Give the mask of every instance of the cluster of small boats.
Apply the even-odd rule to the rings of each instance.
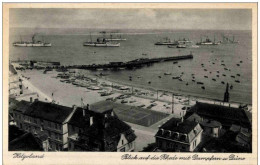
[[[227,68],[225,62],[224,64],[224,60],[221,60],[215,59],[215,61],[207,61],[209,62],[209,66],[214,65],[216,65],[220,60],[220,66],[223,66],[224,71],[224,73],[221,74],[221,73],[221,71],[217,70],[215,72],[214,77],[213,77],[209,75],[213,75],[214,72],[209,70],[204,67],[207,66],[203,63],[201,63],[201,69],[202,67],[204,72],[209,73],[209,74],[202,76],[206,79],[212,78],[210,79],[215,82],[219,82],[224,85],[227,83],[223,80],[218,80],[222,78],[221,77],[222,74],[222,77],[226,77],[225,80],[227,77],[227,75],[225,75],[229,73],[225,73],[225,71],[231,72],[230,71],[232,70]],[[196,81],[195,75],[193,72],[191,75],[192,79],[190,80],[193,82],[197,82],[195,83],[202,86],[200,87],[204,90],[206,89],[205,84],[201,81]],[[240,73],[236,73],[238,74],[232,75],[229,76],[233,79],[235,79],[234,82],[236,83],[240,83],[239,77],[241,76]],[[172,79],[181,81],[182,82],[184,81],[182,77],[183,77],[184,73],[185,72],[181,72],[181,74],[177,76],[172,76]],[[165,76],[169,76],[173,74],[169,71],[164,73]],[[186,87],[187,86],[189,85],[189,81],[185,82]],[[173,64],[177,64],[179,62],[175,61],[174,60]],[[233,89],[233,86],[231,82],[230,89]],[[157,77],[162,78],[162,76],[160,75]],[[244,62],[242,61],[238,62],[240,63],[240,64]],[[179,65],[178,67],[180,68],[181,66]],[[232,81],[230,80],[232,79],[228,80],[226,81]],[[151,83],[150,81],[147,83]]]

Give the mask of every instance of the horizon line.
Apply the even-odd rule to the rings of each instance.
[[[20,29],[24,28],[31,29],[91,29],[91,30],[95,29],[106,30],[104,29],[111,30],[225,30],[242,31],[252,31],[252,29],[169,29],[165,28],[159,29],[143,28],[124,28],[120,29],[114,28],[91,28],[75,27],[49,27],[51,28],[43,27],[9,27],[9,29],[13,28],[13,29],[15,28]]]

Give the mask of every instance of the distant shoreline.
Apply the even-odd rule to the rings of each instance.
[[[106,31],[107,33],[105,34],[109,34],[114,32],[112,31],[118,31],[118,32],[113,34],[124,34],[126,35],[129,34],[133,35],[133,34],[137,35],[146,34],[157,34],[170,33],[190,31],[196,31],[200,32],[201,31],[205,31],[209,32],[211,31],[228,32],[226,31],[235,32],[247,32],[251,34],[252,30],[241,30],[221,29],[100,29],[80,28],[24,28],[10,27],[10,31],[20,33],[16,35],[30,35],[35,33],[39,33],[39,35],[89,35],[90,31],[93,35],[104,35],[98,32],[102,31]],[[10,33],[10,35],[15,35],[17,34]]]

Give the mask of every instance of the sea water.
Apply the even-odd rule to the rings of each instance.
[[[76,30],[65,34],[48,33],[44,35],[44,41],[52,43],[52,47],[16,47],[12,46],[12,42],[19,41],[21,36],[23,41],[30,41],[34,32],[26,32],[10,30],[10,60],[32,60],[59,61],[63,65],[105,64],[104,63],[134,60],[138,58],[145,58],[164,57],[184,55],[192,53],[194,58],[187,60],[182,60],[175,64],[171,61],[167,62],[156,63],[150,66],[146,66],[139,69],[130,70],[108,71],[84,71],[90,74],[107,74],[107,78],[133,85],[142,86],[146,88],[165,90],[187,95],[205,97],[222,100],[226,89],[226,82],[233,86],[233,89],[229,90],[230,96],[230,101],[251,104],[252,100],[252,40],[251,31],[224,31],[212,30],[208,31],[196,30],[192,30],[164,32],[150,32],[150,31],[139,33],[123,33],[120,35],[128,40],[120,42],[120,47],[89,47],[83,46],[83,43],[90,40],[89,33],[78,34]],[[222,41],[222,35],[229,35],[230,39],[235,35],[235,40],[239,40],[239,44],[226,44],[202,46],[198,48],[186,48],[180,49],[154,45],[154,43],[159,41],[166,37],[172,40],[176,40],[184,38],[191,40],[194,45],[202,39],[204,40],[207,36],[213,40],[214,36],[217,41]],[[98,37],[104,36],[97,31],[92,33],[91,37],[93,41]],[[182,74],[183,82],[176,79],[172,79],[173,76],[179,76]],[[196,81],[203,82],[205,89],[200,88],[202,85],[197,84]],[[194,75],[196,82],[192,82],[192,73]],[[37,35],[37,40],[42,40],[41,35]],[[164,75],[165,71],[171,73],[171,75]],[[240,83],[234,82],[239,79]],[[130,82],[129,76],[132,77]],[[221,84],[222,80],[225,84]],[[235,75],[235,78],[230,77]],[[148,81],[152,82],[149,85]]]

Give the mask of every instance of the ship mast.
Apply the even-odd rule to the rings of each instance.
[[[35,33],[32,38],[32,42],[35,43]]]
[[[22,39],[21,34],[20,36],[21,44],[23,42]]]
[[[90,33],[90,38],[92,44],[92,40],[91,31]]]

